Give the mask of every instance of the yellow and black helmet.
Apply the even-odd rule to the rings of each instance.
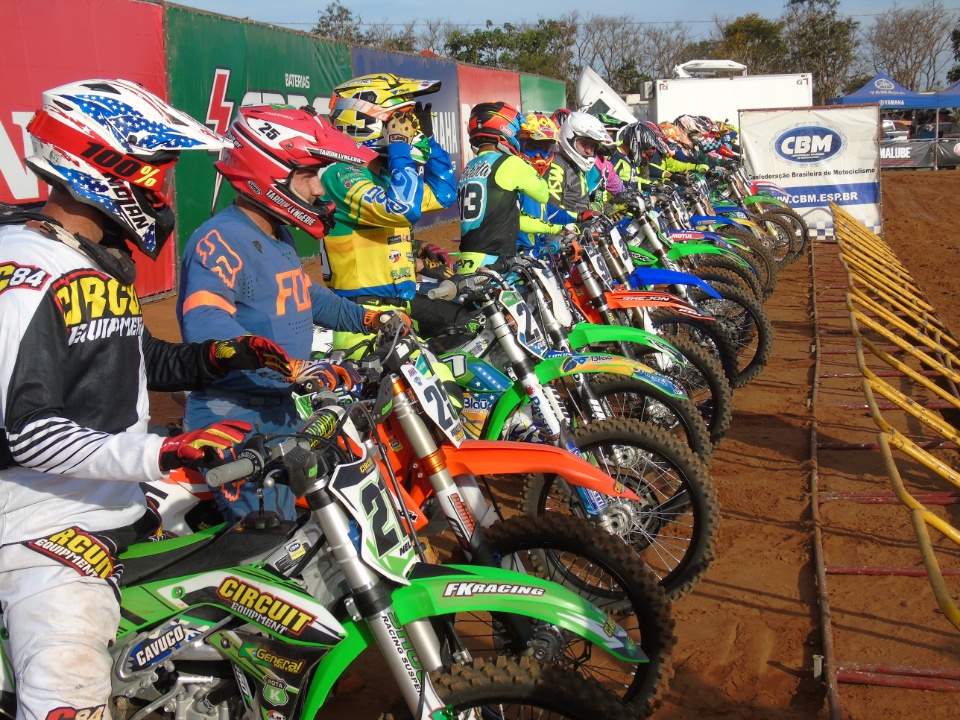
[[[337,128],[353,138],[358,143],[375,148],[384,143],[383,128],[386,121],[397,111],[413,111],[416,98],[437,92],[441,85],[441,81],[402,78],[390,73],[375,73],[354,78],[335,87],[330,103],[330,119]]]

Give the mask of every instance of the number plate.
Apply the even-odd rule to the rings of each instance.
[[[444,435],[458,448],[465,438],[465,432],[451,404],[447,395],[436,376],[426,376],[411,364],[407,363],[401,367],[401,371],[407,379],[410,387],[418,399],[425,414],[441,429]]]

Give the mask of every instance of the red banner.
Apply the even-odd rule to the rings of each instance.
[[[519,109],[521,100],[520,89],[520,78],[519,73],[460,65],[458,69],[458,78],[462,131],[463,163],[464,167],[475,155],[470,148],[467,133],[467,127],[470,111],[474,105],[489,101],[504,101]]]
[[[21,203],[46,199],[48,187],[36,178],[21,159],[31,152],[30,141],[25,129],[33,113],[40,108],[42,91],[72,81],[96,78],[121,78],[137,82],[166,100],[166,75],[162,5],[122,0],[3,0],[3,21],[0,25],[0,65],[3,69],[4,91],[0,96],[0,201]],[[170,241],[155,263],[138,254],[138,293],[145,296],[174,289],[176,242]]]

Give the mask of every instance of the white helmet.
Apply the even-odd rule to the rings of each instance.
[[[565,157],[576,165],[584,172],[589,171],[594,165],[595,151],[588,155],[586,145],[611,147],[614,143],[606,129],[598,118],[584,112],[572,112],[566,119],[560,129],[559,142],[561,150]]]
[[[94,207],[110,219],[104,233],[122,236],[154,259],[174,229],[174,214],[166,194],[172,171],[181,150],[219,150],[232,145],[229,141],[135,83],[124,80],[95,79],[69,83],[42,93],[43,107],[33,118],[27,128],[32,137],[33,154],[24,161],[45,182],[65,189],[77,200]]]

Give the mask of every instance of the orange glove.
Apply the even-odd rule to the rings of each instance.
[[[222,451],[242,441],[252,427],[249,423],[241,421],[225,420],[207,427],[164,440],[161,446],[159,457],[159,466],[163,473],[186,465],[195,466],[207,458],[222,457]]]

